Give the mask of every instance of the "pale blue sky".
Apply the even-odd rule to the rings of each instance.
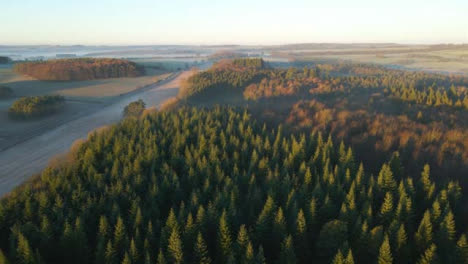
[[[0,0],[0,44],[139,44],[277,44],[307,42],[386,42],[409,43],[468,43],[468,0],[271,0],[238,0],[234,1],[218,0],[31,0]]]

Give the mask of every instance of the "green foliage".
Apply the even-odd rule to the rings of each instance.
[[[8,113],[11,118],[20,119],[32,118],[45,116],[56,112],[60,110],[64,105],[65,100],[63,96],[55,95],[46,95],[44,96],[23,97],[15,101],[9,109]]]
[[[102,263],[110,264],[135,263],[329,263],[375,263],[378,259],[382,262],[409,263],[433,260],[436,253],[439,263],[451,263],[452,258],[463,259],[466,255],[466,240],[461,219],[463,211],[455,205],[461,194],[457,183],[430,182],[436,186],[430,200],[417,198],[425,193],[423,186],[415,186],[404,170],[399,177],[390,177],[389,169],[384,169],[380,181],[372,174],[364,171],[364,166],[350,166],[349,148],[333,142],[331,137],[325,141],[319,133],[295,134],[277,126],[266,126],[254,120],[249,112],[217,107],[210,110],[184,108],[169,112],[159,112],[140,118],[129,118],[110,128],[106,133],[94,134],[76,150],[76,161],[60,167],[47,169],[35,180],[0,200],[0,257],[13,263]],[[433,205],[437,198],[440,209]]]
[[[194,251],[195,253],[195,263],[202,264],[209,264],[212,262],[211,261],[207,247],[205,243],[201,234],[202,233],[198,233]]]
[[[145,109],[146,105],[143,100],[140,99],[138,100],[130,103],[124,108],[123,113],[124,117],[138,117],[142,114]]]
[[[378,264],[392,264],[393,262],[393,260],[390,247],[389,239],[387,235],[386,235],[381,246],[380,247],[378,258]]]
[[[0,56],[0,64],[4,64],[11,63],[12,59],[11,61],[11,58],[4,56]]]

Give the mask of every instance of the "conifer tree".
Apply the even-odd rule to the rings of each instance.
[[[245,227],[245,225],[241,225],[239,230],[236,242],[237,252],[238,252],[238,256],[241,257],[243,256],[246,250],[247,246],[250,242],[247,231]]]
[[[223,211],[219,221],[218,235],[220,259],[227,261],[227,258],[233,253],[232,250],[232,244],[231,235],[226,218],[226,211]]]
[[[108,264],[116,264],[116,253],[110,240],[109,240],[106,246],[105,257],[105,263]]]
[[[20,264],[34,264],[35,262],[34,258],[34,254],[26,237],[21,233],[18,234],[17,250],[16,254],[17,258],[17,262]]]
[[[346,262],[344,257],[341,251],[342,250],[338,250],[338,251],[334,258],[333,259],[332,264],[345,264],[345,262]]]
[[[467,240],[465,234],[462,234],[459,239],[457,243],[457,262],[460,263],[464,264],[468,264],[468,245]]]
[[[393,191],[396,189],[396,182],[394,179],[393,174],[390,168],[391,167],[386,164],[384,164],[381,169],[379,173],[377,182],[379,186],[384,192]]]
[[[384,222],[388,224],[392,218],[393,206],[393,197],[391,193],[389,192],[387,192],[385,196],[384,201],[381,207],[380,212],[381,215]]]
[[[288,235],[283,242],[282,245],[279,261],[278,263],[283,264],[295,264],[296,262],[296,258],[294,250],[293,242],[292,237],[291,235]]]
[[[385,235],[385,237],[379,251],[378,260],[378,264],[392,264],[393,260],[392,254],[391,252],[389,240],[388,235]]]
[[[122,260],[121,264],[132,264],[132,262],[128,253],[126,252],[125,251],[124,258]]]
[[[157,260],[157,264],[165,264],[167,263],[163,252],[162,249],[160,249],[158,255]]]
[[[195,263],[202,264],[210,264],[211,262],[207,247],[200,232],[199,232],[197,236],[196,242],[194,250]]]
[[[167,249],[169,257],[172,263],[179,264],[183,262],[183,255],[182,244],[177,228],[173,228],[173,229],[169,238],[168,247]]]
[[[345,263],[348,264],[354,264],[354,259],[351,248],[348,252],[347,257],[346,255]]]
[[[433,234],[432,231],[432,225],[429,211],[427,210],[424,214],[423,218],[421,221],[417,231],[415,235],[415,241],[419,251],[424,252],[432,243]]]
[[[258,252],[255,258],[255,264],[266,264],[266,260],[264,255],[264,251],[262,246],[260,246],[258,250]]]
[[[433,244],[432,243],[422,255],[419,259],[417,263],[420,264],[437,264],[438,262],[438,258],[436,252],[436,246]]]

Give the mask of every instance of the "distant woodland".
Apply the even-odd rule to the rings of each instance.
[[[82,59],[64,59],[44,61],[18,63],[14,65],[14,70],[15,72],[33,77],[39,80],[58,81],[76,81],[108,78],[131,77],[136,77],[144,74],[144,68],[131,61],[116,59],[106,59],[84,58]]]
[[[39,96],[23,97],[15,101],[9,109],[8,113],[11,118],[16,119],[27,119],[41,117],[51,114],[56,112],[64,106],[65,101],[63,96],[55,95],[48,95],[44,96]]]
[[[0,64],[6,64],[11,62],[12,61],[9,57],[1,56],[0,57]]]

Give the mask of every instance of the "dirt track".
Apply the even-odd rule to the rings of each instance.
[[[156,84],[141,92],[132,94],[113,104],[103,108],[92,114],[68,122],[42,134],[32,138],[10,148],[0,152],[0,196],[2,196],[26,180],[32,175],[39,172],[46,167],[50,158],[67,151],[75,140],[82,138],[86,138],[89,132],[99,127],[118,122],[122,116],[122,110],[128,103],[142,98],[148,106],[157,106],[167,99],[176,95],[179,87],[179,82],[191,73],[185,72],[175,77],[161,83]]]

